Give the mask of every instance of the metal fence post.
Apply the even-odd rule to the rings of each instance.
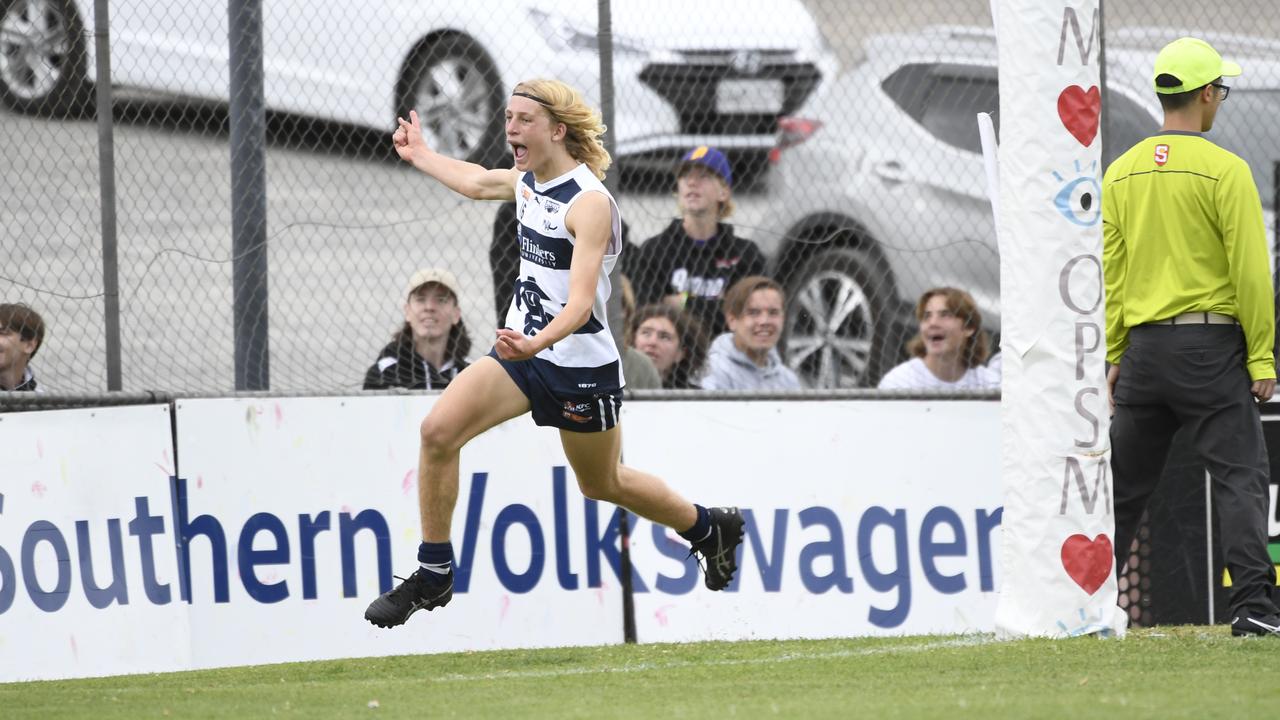
[[[265,130],[265,106],[263,94],[262,0],[229,0],[231,189],[233,265],[233,317],[236,390],[269,390],[267,213],[266,205]]]
[[[614,98],[611,6],[609,0],[598,0],[598,37],[600,68],[601,112],[603,121],[608,129],[604,137],[605,148],[613,158],[616,148],[614,126]],[[630,529],[626,510],[620,507],[615,510],[619,521],[620,551],[620,579],[622,591],[624,642],[633,643],[637,642],[635,619],[631,561],[629,549],[630,539]],[[621,297],[621,266],[617,263],[610,274],[610,282],[613,289],[606,306],[607,318],[616,344],[620,351],[624,348],[623,338],[625,330]],[[615,197],[619,186],[617,175],[619,171],[615,158],[614,172],[606,176],[605,185]]]
[[[107,0],[95,0],[96,108],[98,134],[100,207],[103,274],[104,325],[105,330],[107,386],[108,391],[122,391],[122,381],[117,242],[113,115],[109,42],[109,17]]]

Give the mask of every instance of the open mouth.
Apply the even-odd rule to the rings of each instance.
[[[517,162],[521,161],[527,158],[528,150],[526,146],[516,143],[511,143],[511,147],[513,152],[514,158]]]

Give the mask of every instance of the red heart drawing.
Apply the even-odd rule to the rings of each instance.
[[[1101,103],[1100,92],[1098,86],[1092,86],[1086,91],[1079,86],[1073,85],[1063,90],[1058,99],[1058,113],[1064,126],[1083,146],[1088,147],[1098,134]]]
[[[1066,539],[1061,548],[1061,560],[1064,568],[1073,581],[1090,595],[1094,594],[1108,578],[1113,566],[1113,549],[1112,542],[1106,534],[1099,535],[1092,540],[1081,534],[1073,534]]]

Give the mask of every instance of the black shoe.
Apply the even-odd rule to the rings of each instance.
[[[693,544],[689,554],[701,554],[706,587],[713,591],[723,590],[731,581],[737,569],[736,549],[742,543],[744,520],[738,508],[710,508],[711,533],[706,539]]]
[[[1243,614],[1233,618],[1231,625],[1232,636],[1265,636],[1280,637],[1280,615],[1274,614],[1258,616]]]
[[[365,613],[365,619],[378,627],[388,628],[404,624],[412,614],[421,609],[431,610],[446,605],[452,598],[454,577],[452,572],[446,575],[443,583],[432,584],[427,582],[427,576],[436,574],[420,567],[408,578],[394,588],[380,596],[370,604]]]

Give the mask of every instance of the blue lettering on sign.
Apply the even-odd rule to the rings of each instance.
[[[524,504],[514,504],[506,507],[499,514],[493,526],[491,546],[493,550],[494,569],[501,583],[508,589],[515,593],[527,593],[535,587],[541,575],[545,559],[545,548],[541,526],[533,510]],[[508,529],[517,524],[523,526],[529,537],[531,548],[529,565],[524,573],[516,573],[510,567],[506,554],[506,538]]]
[[[36,608],[52,614],[67,605],[77,576],[86,601],[95,609],[131,603],[125,561],[138,563],[145,600],[158,606],[174,601],[170,586],[157,579],[156,549],[172,541],[176,553],[178,600],[230,603],[230,560],[250,601],[276,604],[298,594],[304,601],[339,592],[344,599],[357,596],[359,561],[376,563],[377,585],[383,592],[392,586],[390,532],[386,518],[375,509],[337,513],[338,567],[317,556],[317,537],[335,529],[331,510],[296,514],[296,536],[279,516],[264,511],[251,515],[240,528],[228,527],[215,516],[190,511],[186,479],[170,478],[170,518],[153,514],[148,497],[135,497],[133,519],[74,520],[74,560],[68,534],[48,520],[33,520],[23,534],[18,554],[0,546],[0,615],[11,609],[21,588]],[[978,589],[987,594],[995,589],[992,535],[1002,522],[1002,509],[974,509],[972,539],[960,512],[944,505],[928,509],[913,532],[906,509],[871,506],[852,519],[827,506],[743,510],[747,531],[738,552],[740,571],[725,592],[740,592],[745,577],[770,594],[787,591],[787,564],[794,561],[799,583],[807,593],[855,593],[854,567],[869,590],[889,598],[872,602],[867,620],[880,628],[899,627],[909,616],[913,596],[912,571],[916,562],[929,589],[940,594],[962,593],[973,584],[960,563],[976,556]],[[552,559],[556,584],[563,590],[603,587],[608,573],[616,580],[622,576],[620,509],[609,513],[602,527],[600,503],[583,497],[581,535],[575,539],[570,532],[567,468],[557,465],[550,470],[550,518],[526,504],[512,503],[496,509],[483,554],[481,532],[489,480],[487,472],[473,473],[463,513],[464,523],[455,570],[455,593],[467,593],[478,561],[491,562],[497,580],[507,592],[523,594],[538,588]],[[650,536],[660,564],[645,573],[632,562],[632,586],[636,593],[688,594],[701,586],[701,573],[686,544],[661,525],[650,524]],[[803,544],[787,546],[793,521],[806,533]],[[192,578],[192,555],[209,558],[200,578]],[[93,542],[106,543],[105,561],[94,567]],[[582,550],[586,568],[573,567],[574,546]],[[374,553],[356,552],[359,539],[373,542]],[[296,559],[300,574],[284,573]],[[767,531],[757,519],[773,515]],[[283,577],[300,578],[300,590]],[[0,498],[0,522],[5,508]]]
[[[67,602],[71,581],[70,558],[66,542],[58,528],[48,521],[37,521],[29,527],[23,539],[21,557],[25,585],[33,603],[40,609],[46,612],[56,612]],[[36,549],[41,542],[49,544],[55,555],[55,564],[57,580],[53,590],[47,591],[42,587],[36,574],[34,558]],[[5,581],[6,586],[10,581],[7,577]]]
[[[845,546],[841,524],[835,512],[829,508],[819,507],[809,507],[798,514],[802,529],[820,525],[827,529],[830,538],[826,541],[810,543],[801,550],[799,562],[802,583],[810,593],[821,594],[834,588],[843,593],[853,593],[852,578],[848,575],[845,559]],[[819,576],[813,570],[814,561],[823,556],[830,557],[832,569],[828,575]]]
[[[81,520],[75,523],[81,580],[85,590],[86,598],[93,607],[101,609],[115,602],[124,605],[129,603],[126,583],[120,521],[115,518],[108,520],[108,538],[112,575],[111,584],[105,588],[97,585],[92,564],[91,547],[89,535],[89,522]]]
[[[906,510],[891,511],[874,505],[863,514],[858,530],[859,559],[864,576],[871,588],[880,592],[898,591],[898,604],[886,610],[872,606],[867,619],[876,626],[886,628],[895,627],[904,621],[909,611],[911,598],[910,571],[906,543]],[[870,550],[873,534],[878,527],[885,527],[893,532],[895,564],[891,570],[883,571],[876,566]]]

